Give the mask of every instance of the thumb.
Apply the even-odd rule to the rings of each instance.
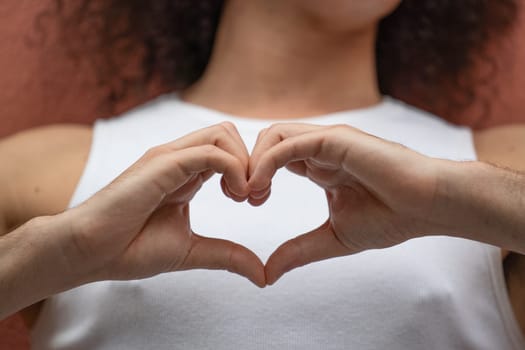
[[[345,246],[336,235],[328,221],[316,229],[302,235],[296,237],[282,244],[270,257],[267,262],[265,267],[266,281],[268,285],[272,285],[284,274],[298,267],[306,265],[310,263],[335,257],[349,255],[357,252]]]
[[[243,246],[227,240],[217,239],[204,237],[193,233],[192,238],[192,247],[179,270],[202,269],[227,270],[227,271],[238,274],[247,278],[257,286],[263,288],[266,284],[264,272],[264,266],[259,258],[251,251]]]

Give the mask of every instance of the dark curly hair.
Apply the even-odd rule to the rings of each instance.
[[[220,0],[79,0],[73,1],[55,0],[55,7],[40,16],[39,21],[51,14],[58,19],[62,39],[75,57],[87,57],[96,67],[100,83],[111,87],[109,99],[116,102],[131,90],[143,86],[155,78],[159,78],[167,89],[175,90],[187,87],[198,79],[204,71],[210,56],[224,1]],[[485,53],[489,40],[507,33],[516,19],[518,5],[516,0],[403,0],[400,6],[380,23],[377,44],[377,65],[381,93],[391,94],[396,84],[417,84],[425,87],[418,95],[431,104],[437,96],[457,108],[466,107],[473,98],[475,86],[483,81],[471,70],[480,60],[491,61]],[[141,68],[137,71],[128,69],[130,57],[136,57]]]

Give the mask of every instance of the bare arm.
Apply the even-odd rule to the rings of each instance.
[[[490,172],[494,173],[492,180],[483,188],[478,184],[479,195],[491,196],[485,200],[494,201],[494,210],[519,210],[520,205],[519,201],[520,197],[523,205],[523,197],[520,195],[525,195],[520,186],[523,175],[519,173],[525,171],[525,126],[520,124],[509,125],[478,131],[474,135],[474,141],[479,160],[493,165],[496,167],[504,168],[497,171],[493,168]],[[511,218],[502,215],[500,224],[505,226],[516,225],[516,221],[524,215],[521,212]],[[480,169],[480,176],[489,171],[488,166],[484,169]],[[509,199],[504,203],[497,200],[503,196]],[[487,221],[487,227],[496,223],[493,221]],[[486,213],[488,219],[492,213]],[[510,209],[509,205],[514,205]],[[509,253],[505,251],[505,256]]]
[[[21,309],[57,293],[75,286],[75,276],[64,255],[63,243],[56,239],[56,232],[64,231],[68,224],[59,215],[54,218],[48,217],[42,217],[32,220],[0,238],[0,320]]]
[[[459,163],[442,161],[439,172],[441,186],[436,196],[435,215],[436,221],[446,223],[450,231],[461,237],[484,242],[515,252],[525,254],[525,175],[512,170],[504,169],[489,164],[478,162]]]

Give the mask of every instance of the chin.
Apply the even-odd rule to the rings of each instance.
[[[328,0],[324,1],[312,0],[293,0],[304,14],[305,13],[316,22],[319,26],[339,31],[354,31],[377,25],[379,21],[394,11],[400,4],[402,0],[369,0],[365,1],[359,0]]]

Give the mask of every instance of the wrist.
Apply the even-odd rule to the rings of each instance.
[[[511,250],[518,250],[523,249],[518,242],[523,240],[522,228],[525,224],[522,213],[525,206],[523,199],[522,189],[525,183],[525,179],[522,175],[481,162],[449,162],[442,169],[440,176],[440,184],[436,199],[436,222],[444,223],[442,233],[454,236],[483,242]]]
[[[82,275],[78,268],[78,264],[73,258],[72,251],[70,248],[71,226],[67,217],[63,214],[59,214],[52,216],[45,216],[32,219],[23,226],[24,230],[24,237],[20,237],[20,240],[27,240],[32,249],[32,259],[39,262],[41,267],[39,272],[48,283],[48,289],[52,294],[76,287],[82,283]]]
[[[462,162],[436,159],[437,165],[437,182],[436,191],[434,197],[432,213],[430,219],[432,223],[432,230],[437,234],[445,234],[460,237],[464,237],[466,231],[475,231],[475,227],[471,227],[477,224],[478,220],[473,220],[472,215],[473,198],[476,191],[476,184],[478,175],[484,171],[485,164],[478,162]]]
[[[69,270],[70,279],[71,283],[75,286],[107,279],[104,273],[105,269],[100,257],[93,253],[93,249],[90,249],[90,230],[94,224],[91,215],[85,213],[81,206],[69,210],[59,215],[56,221],[57,224],[61,226],[60,235],[60,249],[63,261]]]
[[[39,217],[29,221],[15,230],[0,237],[0,276],[2,280],[0,287],[0,316],[5,316],[46,298],[52,295],[77,286],[76,278],[70,267],[64,260],[59,239],[57,239],[57,221],[55,217]]]
[[[76,209],[71,209],[59,214],[52,216],[37,217],[31,220],[24,225],[24,231],[28,238],[28,243],[33,248],[33,259],[42,262],[42,274],[49,283],[49,289],[53,294],[77,287],[83,284],[100,280],[94,276],[93,261],[94,257],[88,256],[82,248],[82,243],[78,240],[81,236],[78,213]]]

